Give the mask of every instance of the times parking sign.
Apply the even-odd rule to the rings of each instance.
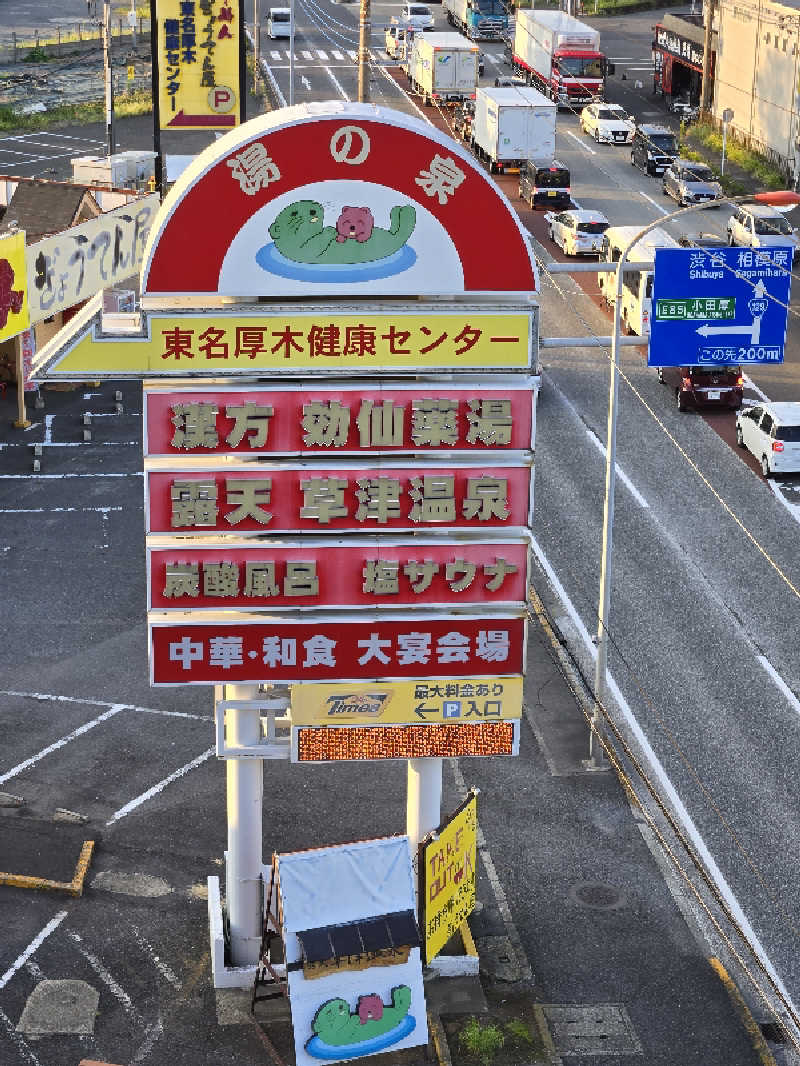
[[[708,365],[782,363],[784,351],[792,264],[792,249],[788,247],[759,248],[725,247],[710,249],[656,249],[648,361],[649,366]]]

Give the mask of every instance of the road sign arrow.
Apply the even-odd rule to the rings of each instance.
[[[217,127],[233,127],[237,124],[235,114],[227,115],[217,115],[213,114],[193,115],[186,114],[182,108],[165,126],[169,128],[180,128],[203,127],[213,128]]]
[[[423,703],[418,704],[414,709],[414,713],[423,720],[427,720],[425,716],[428,714],[436,714],[438,709],[436,707],[428,708]]]
[[[712,335],[749,335],[751,344],[758,344],[760,339],[761,320],[768,307],[766,297],[767,291],[762,279],[758,280],[753,289],[753,295],[748,304],[748,308],[753,316],[753,322],[749,325],[712,326],[707,323],[697,329],[697,333],[705,337]]]

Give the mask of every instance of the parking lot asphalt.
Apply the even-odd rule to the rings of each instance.
[[[226,829],[224,764],[215,757],[212,694],[205,688],[151,688],[148,684],[141,477],[141,391],[136,384],[106,382],[65,391],[43,389],[44,408],[31,408],[29,430],[12,429],[17,403],[12,387],[0,399],[0,548],[4,629],[0,729],[0,842],[3,872],[68,881],[83,839],[96,842],[81,896],[0,885],[0,1061],[5,1066],[70,1066],[85,1058],[120,1064],[257,1064],[271,1059],[263,1034],[284,1061],[291,1062],[291,1036],[286,1012],[252,1022],[245,995],[214,992],[210,969],[206,878],[222,874]],[[584,703],[557,634],[559,604],[543,573],[535,571],[520,755],[510,759],[465,759],[445,762],[443,812],[454,810],[470,786],[480,787],[479,905],[470,923],[481,958],[480,988],[429,986],[429,1007],[447,1020],[464,1010],[493,1016],[503,1002],[547,1033],[549,1062],[716,1066],[781,1061],[781,1046],[767,1042],[727,975],[731,962],[704,935],[709,919],[687,899],[658,846],[656,829],[611,771],[588,772],[583,765],[588,743]],[[265,769],[263,855],[405,831],[405,767],[399,762],[305,766],[273,761]],[[403,1063],[473,1061],[446,1043],[406,1054]],[[35,444],[41,445],[40,471],[31,468]],[[54,822],[57,807],[74,819]]]

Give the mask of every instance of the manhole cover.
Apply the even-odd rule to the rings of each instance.
[[[643,1054],[642,1049],[624,1006],[615,1004],[593,1005],[542,1005],[542,1010],[547,1020],[555,1047],[561,1055],[602,1055],[607,1054],[620,1055]]]
[[[613,909],[623,906],[625,902],[625,897],[618,889],[605,883],[595,882],[582,882],[569,889],[569,896],[572,901],[581,906],[599,909]]]

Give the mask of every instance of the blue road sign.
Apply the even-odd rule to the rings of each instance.
[[[655,258],[648,365],[660,366],[782,363],[784,353],[792,264],[792,249],[779,247],[761,248],[725,247],[709,249],[656,249]]]

